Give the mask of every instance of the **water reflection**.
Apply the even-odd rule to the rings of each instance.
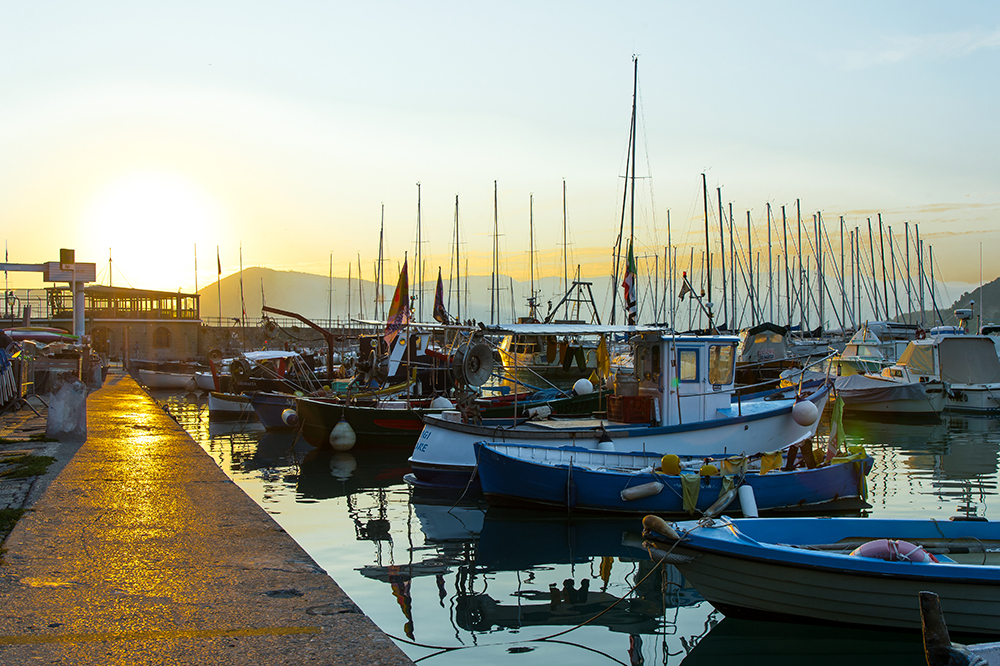
[[[166,396],[165,406],[224,470],[315,558],[382,629],[396,638],[410,657],[443,665],[497,663],[516,659],[519,666],[569,662],[662,665],[721,663],[815,664],[922,663],[918,637],[906,634],[727,619],[702,600],[673,567],[656,567],[641,548],[639,519],[583,519],[560,514],[488,509],[476,500],[412,493],[401,480],[408,470],[408,451],[379,449],[360,442],[349,453],[318,452],[292,433],[265,433],[257,422],[209,423],[204,401],[196,396]],[[997,493],[1000,420],[946,415],[940,423],[927,425],[846,420],[849,443],[863,443],[874,458],[866,516],[947,518],[957,514],[989,515],[989,502]]]

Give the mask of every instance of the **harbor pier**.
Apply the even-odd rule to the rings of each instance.
[[[46,475],[4,498],[27,509],[5,541],[0,568],[0,663],[138,664],[413,664],[405,655],[281,527],[228,478],[196,442],[127,375],[114,374],[88,398],[87,440],[78,444],[12,442],[30,430],[31,411],[3,417],[1,455],[5,449],[35,449],[56,459]]]

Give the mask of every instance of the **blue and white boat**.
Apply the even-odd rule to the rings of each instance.
[[[485,330],[487,334],[526,333],[538,335],[631,333],[636,381],[629,386],[631,394],[610,397],[608,413],[586,417],[465,423],[457,410],[424,417],[424,426],[409,461],[413,472],[406,479],[415,486],[464,488],[477,482],[473,475],[476,464],[474,444],[481,441],[577,447],[622,452],[673,453],[680,456],[751,455],[777,450],[814,435],[831,387],[823,385],[799,396],[796,389],[752,397],[735,395],[735,364],[738,336],[680,336],[652,328],[573,325],[520,324]]]
[[[951,632],[1000,635],[1000,523],[983,521],[898,520],[861,518],[808,518],[708,519],[670,523],[651,515],[643,519],[651,555],[675,565],[711,604],[727,615],[764,619],[792,619],[874,627],[921,630],[918,592],[931,591],[938,595]]]
[[[832,463],[810,468],[804,464],[805,455],[778,451],[763,458],[739,456],[706,462],[703,457],[672,461],[678,468],[670,469],[670,461],[661,462],[659,454],[610,452],[580,448],[488,443],[476,444],[479,477],[485,498],[490,504],[552,508],[574,511],[616,513],[701,514],[728,492],[746,487],[752,491],[751,507],[759,511],[847,509],[864,507],[865,477],[871,469],[872,459],[860,448],[847,457],[833,459]],[[785,471],[783,467],[789,457],[803,461],[803,466]],[[813,454],[811,441],[808,445],[808,456]]]

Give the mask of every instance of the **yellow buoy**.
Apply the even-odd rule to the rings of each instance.
[[[664,473],[670,475],[680,475],[680,458],[675,454],[666,454],[661,459],[661,468]]]
[[[719,470],[715,465],[711,464],[704,464],[701,468],[699,472],[701,476],[714,476],[719,474]]]

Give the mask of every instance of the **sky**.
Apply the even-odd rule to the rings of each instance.
[[[702,173],[708,186],[713,249],[718,241],[718,188],[732,210],[743,251],[767,249],[767,207],[770,203],[778,234],[782,205],[792,221],[798,204],[807,227],[820,211],[837,254],[841,226],[863,229],[880,214],[902,252],[905,224],[934,250],[935,278],[968,285],[1000,275],[1000,139],[999,131],[1000,5],[993,2],[712,2],[662,2],[350,3],[307,1],[42,2],[6,4],[0,28],[0,218],[9,262],[34,263],[57,260],[59,247],[75,248],[78,261],[95,262],[105,284],[111,263],[114,284],[173,291],[206,287],[217,277],[216,250],[223,276],[247,265],[324,274],[373,276],[383,221],[386,283],[416,248],[419,182],[422,264],[426,280],[453,270],[456,196],[458,200],[461,272],[490,274],[495,220],[501,272],[527,280],[533,219],[536,274],[562,275],[564,246],[571,272],[606,281],[611,269],[611,245],[632,218],[640,272],[661,268],[667,238],[687,264],[700,264],[704,240]],[[634,213],[622,211],[633,96],[633,55],[638,57],[636,200]],[[10,287],[41,286],[40,276],[10,273]]]

